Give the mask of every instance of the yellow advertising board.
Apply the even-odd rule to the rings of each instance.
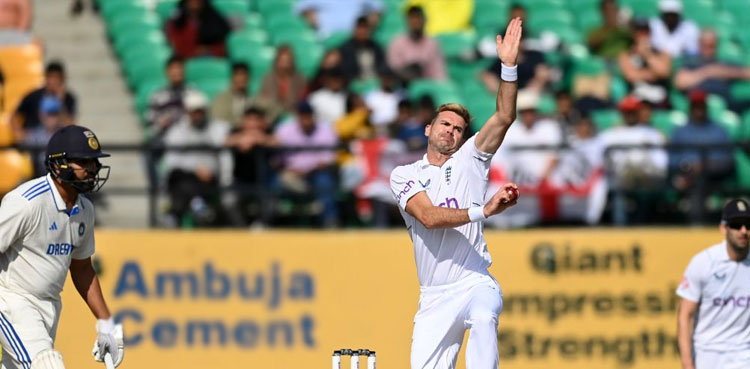
[[[102,230],[97,233],[97,258],[102,270],[101,280],[111,311],[124,323],[127,345],[123,368],[329,368],[331,350],[344,347],[377,350],[379,368],[408,369],[413,315],[416,311],[419,290],[411,244],[405,231],[383,232],[143,232]],[[498,333],[502,369],[571,368],[679,368],[676,346],[676,298],[673,292],[689,259],[700,250],[721,240],[718,230],[665,229],[579,230],[545,229],[486,233],[494,261],[491,271],[504,289],[504,306]],[[56,344],[69,368],[102,368],[92,361],[90,352],[95,336],[93,318],[69,281],[63,294],[64,307]],[[462,349],[458,368],[465,368]]]

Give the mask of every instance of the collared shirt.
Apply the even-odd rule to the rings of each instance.
[[[54,183],[50,174],[23,183],[4,197],[0,206],[0,287],[16,292],[33,296],[40,299],[58,299],[66,279],[67,273],[72,259],[85,259],[93,255],[95,250],[93,230],[94,224],[94,211],[92,203],[84,197],[79,195],[73,208],[69,211]]]
[[[687,267],[681,283],[676,292],[680,297],[699,304],[693,336],[694,348],[704,350],[729,351],[750,349],[750,257],[738,262],[730,259],[726,241],[712,246],[694,256]]]
[[[338,139],[333,129],[330,124],[324,124],[316,123],[316,127],[312,133],[308,135],[301,128],[299,123],[295,120],[289,120],[279,126],[274,134],[282,146],[291,147],[297,147],[334,146],[338,144]],[[307,173],[321,166],[334,163],[336,156],[334,149],[330,150],[305,150],[286,153],[284,157],[284,163],[286,168],[304,173]]]
[[[430,164],[426,156],[412,164],[396,167],[391,174],[390,181],[392,193],[399,207],[414,246],[415,259],[420,283],[422,287],[450,284],[458,281],[473,274],[485,274],[492,261],[483,233],[483,222],[473,222],[454,228],[428,229],[420,222],[405,211],[407,200],[424,190],[434,205],[448,208],[461,209],[483,205],[488,183],[489,167],[492,154],[479,151],[475,145],[474,135],[440,167]]]
[[[686,19],[682,19],[676,29],[671,34],[663,21],[659,18],[652,18],[649,23],[652,44],[656,49],[664,52],[673,57],[677,57],[698,54],[698,42],[700,30],[696,24]]]
[[[432,79],[445,79],[446,75],[445,62],[439,46],[437,42],[434,38],[427,36],[417,40],[412,39],[408,34],[402,34],[395,38],[388,47],[387,52],[387,58],[389,66],[395,70],[399,71],[406,67],[413,64],[418,64],[422,69],[423,73],[422,77]]]

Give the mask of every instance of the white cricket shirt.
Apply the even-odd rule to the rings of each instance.
[[[455,228],[439,229],[429,229],[405,211],[407,200],[424,190],[434,205],[444,207],[459,209],[484,205],[484,198],[488,185],[488,178],[491,154],[480,152],[475,145],[475,136],[469,139],[440,167],[430,164],[425,156],[417,162],[395,168],[391,174],[390,180],[392,192],[398,204],[414,246],[415,259],[420,283],[423,287],[449,284],[475,273],[485,274],[492,261],[482,232],[483,222],[473,222]]]
[[[730,259],[725,241],[696,254],[687,267],[681,283],[676,292],[681,297],[699,304],[693,338],[695,348],[703,350],[730,351],[750,349],[750,258],[737,262]]]
[[[27,294],[42,299],[58,299],[64,283],[72,259],[85,259],[94,254],[94,212],[92,202],[79,195],[74,208],[68,213],[65,203],[54,184],[52,178],[49,174],[24,183],[4,196],[0,205],[0,287],[23,294]]]

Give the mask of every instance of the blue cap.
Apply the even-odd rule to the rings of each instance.
[[[60,101],[57,97],[49,95],[45,95],[42,100],[40,104],[40,112],[47,114],[55,114],[60,113],[62,109],[62,105]]]

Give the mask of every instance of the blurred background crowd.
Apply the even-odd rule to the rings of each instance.
[[[70,3],[70,22],[91,12],[103,23],[111,53],[116,57],[138,119],[140,165],[151,188],[161,194],[155,225],[166,227],[225,226],[386,227],[402,223],[387,183],[392,168],[421,158],[427,146],[424,127],[439,104],[457,102],[466,105],[475,117],[470,128],[476,132],[494,111],[501,66],[495,52],[495,38],[514,16],[525,22],[518,74],[518,115],[491,167],[491,188],[512,180],[520,185],[522,199],[517,206],[487,222],[496,227],[577,224],[701,224],[711,220],[726,198],[750,191],[750,30],[742,25],[750,21],[750,5],[747,0],[111,0],[76,1]],[[90,124],[78,121],[76,96],[66,84],[66,65],[43,55],[50,41],[38,37],[30,26],[34,8],[29,0],[0,0],[0,145],[24,148],[43,147],[54,130],[65,124]],[[35,151],[2,150],[0,161],[18,174],[5,176],[0,185],[6,191],[21,179],[44,173],[43,155]]]

